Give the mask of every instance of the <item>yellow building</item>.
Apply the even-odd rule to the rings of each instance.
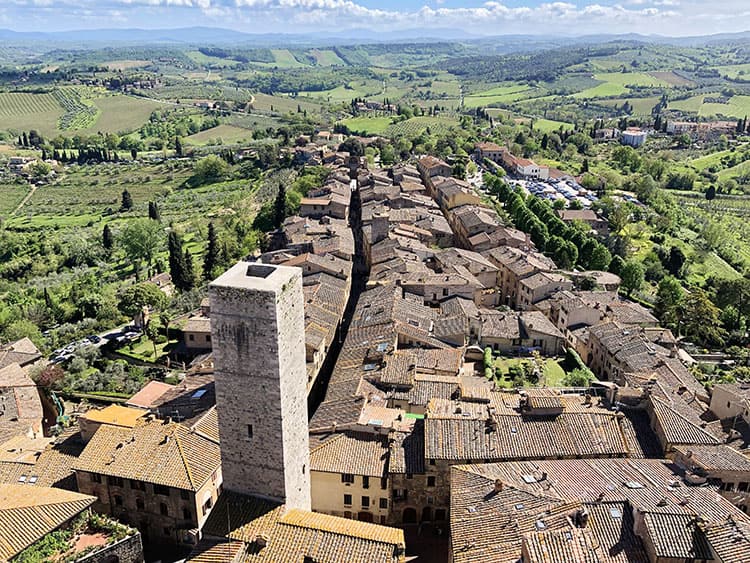
[[[333,436],[311,450],[310,456],[311,470],[312,509],[317,512],[368,522],[387,523],[391,504],[389,480],[387,468],[388,452],[388,442],[386,436],[367,433],[345,432]]]
[[[82,440],[88,443],[98,429],[103,425],[131,429],[146,422],[147,413],[140,409],[126,407],[114,404],[105,408],[90,410],[78,419]]]

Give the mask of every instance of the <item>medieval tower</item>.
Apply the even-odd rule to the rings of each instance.
[[[284,502],[288,508],[311,509],[306,381],[304,305],[301,270],[295,268],[240,262],[210,284],[211,330],[214,359],[216,398],[221,446],[223,485],[225,489],[245,494],[265,497]]]

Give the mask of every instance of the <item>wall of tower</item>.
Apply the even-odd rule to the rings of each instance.
[[[246,275],[251,264],[240,262],[210,285],[212,339],[214,354],[216,396],[221,445],[224,488],[241,493],[268,497],[285,502],[289,508],[310,509],[309,453],[308,438],[304,333],[304,304],[300,269],[263,266],[265,272],[272,271],[266,277]]]

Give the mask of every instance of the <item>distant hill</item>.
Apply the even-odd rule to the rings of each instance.
[[[190,45],[225,44],[263,46],[285,45],[312,46],[323,45],[377,43],[408,43],[457,42],[490,46],[497,52],[546,49],[576,44],[624,41],[690,46],[750,40],[750,31],[746,32],[687,37],[670,37],[653,35],[627,34],[614,35],[604,34],[576,36],[520,35],[481,36],[458,29],[410,29],[385,32],[367,29],[355,29],[338,31],[294,34],[258,34],[220,28],[202,27],[190,27],[170,29],[124,29],[120,28],[64,31],[60,32],[18,32],[0,28],[0,41],[20,43],[59,43],[102,45]]]

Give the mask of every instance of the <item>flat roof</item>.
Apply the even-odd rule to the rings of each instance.
[[[147,415],[143,410],[113,404],[103,409],[97,409],[88,411],[82,418],[89,421],[123,427],[132,428],[136,425],[138,420]]]

